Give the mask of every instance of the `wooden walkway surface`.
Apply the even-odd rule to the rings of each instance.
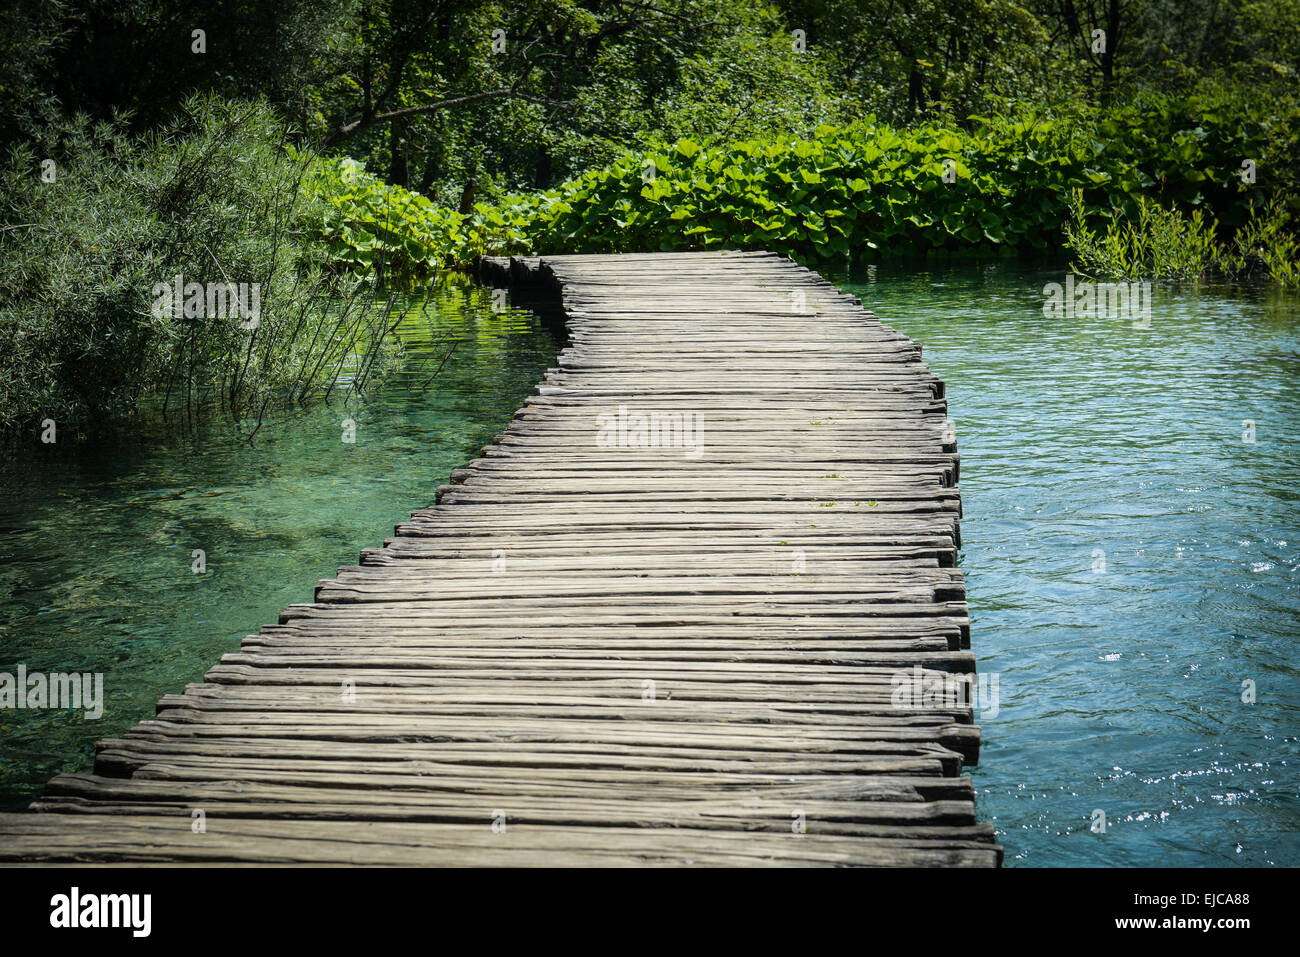
[[[769,253],[698,253],[484,261],[483,278],[499,286],[512,279],[561,290],[571,343],[505,432],[380,548],[318,587],[315,604],[293,606],[185,691],[162,699],[156,717],[99,746],[94,773],[56,776],[30,813],[0,815],[0,861],[613,865],[848,864],[994,866],[1002,860],[991,825],[977,823],[972,785],[959,769],[977,758],[979,734],[968,705],[922,708],[895,699],[898,678],[973,673],[958,549],[958,458],[945,424],[945,393],[913,344],[814,273]],[[658,448],[640,445],[645,422],[660,426]]]

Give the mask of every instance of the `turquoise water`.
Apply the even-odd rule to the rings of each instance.
[[[1128,318],[1044,318],[1042,288],[1065,274],[1001,266],[919,270],[882,265],[846,285],[885,321],[923,343],[929,364],[944,379],[962,458],[963,552],[975,650],[981,671],[999,673],[1000,713],[980,716],[984,744],[975,777],[980,816],[996,824],[1010,865],[1300,866],[1300,674],[1297,669],[1300,603],[1300,296],[1262,290],[1154,288],[1150,329],[1135,329]],[[1255,422],[1255,443],[1243,442],[1243,419]],[[1242,702],[1246,680],[1255,682],[1256,703]],[[1091,829],[1097,810],[1105,813],[1105,833]]]
[[[90,769],[95,740],[120,733],[153,713],[156,699],[193,681],[288,604],[312,600],[315,582],[358,560],[360,548],[378,545],[410,511],[431,504],[436,487],[502,429],[554,360],[558,343],[533,313],[515,310],[494,314],[486,292],[455,281],[436,290],[423,309],[413,302],[401,330],[407,348],[405,364],[372,399],[358,407],[322,406],[305,415],[266,423],[252,444],[225,428],[184,440],[136,438],[77,448],[69,441],[0,468],[0,670],[103,672],[105,712],[101,720],[85,720],[80,712],[0,709],[0,808],[24,807],[56,772]],[[192,571],[194,549],[206,552],[206,573]],[[345,418],[355,421],[355,443],[342,442]],[[455,348],[436,377],[429,379],[454,342]]]
[[[945,380],[962,455],[963,537],[974,646],[984,673],[999,673],[999,713],[983,715],[983,762],[974,772],[981,816],[997,825],[1010,865],[1300,865],[1299,686],[1294,654],[1300,633],[1300,521],[1295,468],[1300,462],[1300,298],[1256,290],[1156,289],[1150,330],[1116,319],[1046,319],[1041,289],[1064,274],[1001,265],[927,270],[883,266],[847,285],[883,318],[924,344],[928,361]],[[0,481],[0,669],[104,671],[108,707],[99,722],[65,712],[0,711],[0,806],[21,807],[57,772],[89,768],[94,742],[151,715],[158,697],[180,689],[289,603],[311,600],[313,584],[382,539],[503,426],[555,358],[556,342],[530,312],[491,313],[486,293],[452,284],[404,326],[410,356],[403,372],[360,409],[333,407],[263,427],[253,447],[222,429],[190,440],[120,442],[44,455],[4,467]],[[356,420],[356,444],[341,442],[341,420]],[[195,548],[206,551],[207,573],[190,571]],[[1241,702],[1243,679],[1256,682],[1256,704]],[[427,381],[454,338],[458,345],[435,380]],[[1107,815],[1104,835],[1089,828],[1098,809]],[[1242,442],[1244,419],[1255,421],[1255,443]]]

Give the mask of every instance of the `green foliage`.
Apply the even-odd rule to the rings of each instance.
[[[807,30],[810,49],[823,50],[840,85],[854,93],[871,113],[897,125],[940,114],[960,116],[991,111],[996,101],[1009,98],[1023,104],[1079,97],[1088,87],[1087,67],[1080,62],[1069,34],[1042,5],[1008,0],[967,0],[958,4],[942,0],[911,0],[904,4],[883,0],[777,0],[789,25]]]
[[[1278,196],[1261,211],[1253,205],[1248,219],[1227,243],[1216,238],[1216,222],[1204,218],[1199,208],[1186,215],[1175,209],[1164,209],[1144,197],[1139,197],[1136,221],[1112,211],[1101,234],[1090,223],[1078,190],[1071,198],[1071,221],[1066,224],[1066,241],[1075,258],[1073,271],[1093,278],[1122,279],[1195,280],[1210,274],[1235,280],[1252,275],[1263,275],[1282,285],[1300,286],[1300,240],[1287,229],[1290,215]]]
[[[12,347],[0,361],[0,427],[11,428],[40,416],[91,421],[125,415],[149,395],[187,416],[212,399],[242,416],[327,390],[346,354],[385,355],[386,327],[363,303],[372,282],[418,281],[442,265],[466,263],[478,254],[766,247],[818,264],[882,252],[1060,250],[1065,234],[1092,269],[1194,274],[1213,250],[1216,270],[1294,281],[1300,191],[1299,0],[1084,2],[828,0],[676,0],[672,4],[573,0],[125,0],[115,3],[19,0],[0,14],[0,146],[14,150],[0,182],[0,333]],[[253,335],[227,324],[150,315],[148,288],[176,274],[262,283],[264,322]],[[186,101],[195,90],[274,106]],[[288,144],[347,152],[359,162],[290,149]],[[38,162],[56,159],[58,182],[40,183]],[[194,28],[206,30],[207,53],[191,51]],[[1094,28],[1112,39],[1104,53],[1091,47]],[[1248,160],[1258,181],[1241,179]]]
[[[1050,118],[974,118],[970,129],[930,120],[903,131],[869,118],[844,126],[821,125],[810,138],[787,135],[707,143],[691,138],[625,155],[607,166],[582,173],[552,190],[512,196],[495,205],[479,204],[466,223],[442,214],[447,225],[433,224],[434,250],[446,262],[459,263],[478,252],[599,252],[726,247],[773,249],[810,262],[838,262],[875,250],[915,253],[933,250],[1059,250],[1075,190],[1083,218],[1116,211],[1171,231],[1176,221],[1160,219],[1163,209],[1186,211],[1200,234],[1246,221],[1253,196],[1268,185],[1289,184],[1292,172],[1278,169],[1273,145],[1291,118],[1263,121],[1241,119],[1213,100],[1172,101],[1152,97],[1142,104],[1102,111],[1084,109]],[[1256,157],[1257,184],[1242,181],[1241,157]]]
[[[305,184],[311,212],[305,222],[313,235],[325,244],[331,260],[362,274],[373,271],[382,279],[420,279],[430,277],[439,266],[439,249],[463,250],[468,240],[464,215],[436,206],[424,196],[389,184],[368,173],[356,160],[311,160]]]
[[[1079,274],[1097,278],[1150,279],[1173,280],[1199,278],[1217,262],[1219,256],[1215,234],[1217,223],[1205,220],[1199,208],[1186,217],[1177,210],[1166,210],[1142,196],[1137,197],[1138,210],[1136,222],[1113,214],[1107,223],[1105,233],[1099,235],[1087,222],[1080,189],[1072,194],[1071,210],[1072,218],[1065,226],[1066,242],[1077,258],[1073,270]]]
[[[816,45],[796,53],[791,34],[769,8],[745,8],[732,4],[709,10],[710,4],[694,3],[696,16],[707,14],[708,28],[693,31],[672,25],[675,56],[668,62],[659,52],[663,43],[656,43],[651,57],[647,38],[635,36],[598,57],[592,82],[575,93],[573,108],[546,138],[546,147],[559,161],[556,171],[570,173],[611,163],[629,149],[648,148],[685,137],[713,141],[756,139],[789,134],[810,136],[821,123],[846,123],[863,112],[860,101],[843,89],[834,73],[835,61]]]
[[[39,126],[23,115],[36,98],[56,92],[67,116],[85,112],[94,120],[108,120],[121,111],[134,132],[158,129],[169,122],[196,90],[243,101],[263,97],[286,114],[299,117],[313,98],[307,93],[324,85],[336,74],[337,44],[356,34],[356,0],[23,0],[10,0],[0,12],[0,101],[8,108],[11,97],[23,107],[12,119],[21,132],[39,137]],[[194,53],[192,30],[204,30],[205,52]],[[22,86],[6,90],[10,77],[25,81]],[[10,132],[1,119],[0,133]]]
[[[346,151],[387,182],[403,185],[456,209],[463,187],[475,179],[481,198],[550,185],[660,141],[765,138],[777,131],[806,138],[820,122],[844,126],[850,117],[872,114],[899,128],[930,119],[970,130],[969,115],[1068,114],[1080,104],[1123,106],[1149,93],[1168,97],[1223,89],[1257,101],[1248,112],[1232,109],[1201,130],[1211,141],[1240,117],[1258,118],[1258,102],[1295,105],[1300,65],[1299,0],[1139,0],[1048,3],[1043,0],[914,0],[785,0],[756,4],[701,0],[648,3],[601,0],[158,0],[74,3],[63,0],[15,0],[0,19],[0,145],[36,140],[51,113],[86,111],[97,119],[130,109],[135,130],[157,128],[193,90],[240,98],[265,97],[299,126],[306,140]],[[207,53],[191,53],[190,30],[206,29]],[[1105,53],[1092,49],[1096,28],[1111,36]],[[1153,140],[1180,130],[1156,123],[1145,132]],[[807,36],[804,53],[791,48],[796,28]],[[503,30],[504,48],[493,50],[492,30]],[[1215,158],[1211,142],[1196,152]],[[1220,216],[1228,228],[1242,220]]]
[[[631,155],[604,169],[590,171],[565,184],[534,212],[538,220],[528,232],[537,252],[729,247],[774,249],[811,261],[838,261],[877,247],[925,249],[1027,241],[1037,223],[1016,206],[1002,170],[980,161],[981,140],[931,123],[904,132],[869,120],[847,127],[820,126],[812,139],[788,136],[706,145],[687,138],[659,151]],[[654,178],[644,182],[650,163],[654,168]]]
[[[62,0],[15,2],[0,5],[0,144],[15,142],[24,135],[40,129],[57,117],[58,99],[42,81],[56,60],[58,49],[65,37],[70,6]]]
[[[1218,265],[1223,272],[1234,278],[1261,271],[1280,284],[1293,288],[1300,288],[1300,240],[1291,224],[1294,218],[1279,196],[1262,207],[1252,207],[1251,216],[1234,237],[1232,243],[1225,246],[1221,252]]]
[[[353,386],[360,389],[386,351],[386,325],[367,305],[369,294],[360,282],[327,278],[323,253],[302,230],[318,201],[298,188],[308,161],[285,151],[286,131],[267,106],[195,98],[174,122],[144,140],[128,137],[119,126],[75,121],[62,131],[54,182],[43,182],[37,155],[25,147],[14,151],[3,171],[3,218],[8,227],[0,234],[0,339],[8,345],[0,360],[0,431],[11,432],[51,417],[61,428],[101,426],[132,412],[148,398],[188,424],[203,409],[215,405],[255,422],[274,403],[303,401],[332,389],[345,363]],[[158,284],[172,284],[179,274],[186,283],[246,283],[260,288],[259,321],[208,309],[190,316],[159,308]]]

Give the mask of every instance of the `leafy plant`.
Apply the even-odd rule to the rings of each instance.
[[[361,389],[383,369],[393,349],[386,317],[371,306],[372,284],[327,272],[328,256],[303,225],[325,214],[321,198],[300,188],[311,159],[286,150],[287,131],[266,104],[193,98],[174,122],[146,138],[131,138],[116,124],[73,121],[61,131],[52,183],[42,179],[37,155],[27,147],[13,151],[3,171],[3,229],[0,233],[0,336],[8,347],[0,358],[0,431],[12,433],[50,418],[62,428],[98,429],[149,404],[188,428],[206,409],[219,408],[254,424],[271,405],[304,402],[325,394],[346,378],[349,388]],[[177,282],[208,288],[234,282],[259,291],[256,321],[213,306],[211,291],[181,311],[164,291]]]
[[[1148,279],[1174,280],[1198,278],[1218,263],[1220,255],[1215,235],[1217,222],[1205,220],[1199,208],[1186,217],[1176,210],[1167,210],[1143,197],[1138,197],[1136,222],[1110,211],[1104,234],[1099,235],[1088,223],[1081,189],[1071,193],[1071,221],[1065,225],[1066,242],[1077,258],[1073,267],[1078,274],[1101,278]]]
[[[465,217],[455,211],[439,208],[422,195],[381,181],[353,159],[318,159],[294,150],[294,155],[308,162],[306,182],[310,213],[304,221],[315,237],[324,243],[332,262],[362,273],[376,272],[381,279],[425,279],[434,273],[440,264],[439,250],[454,250],[462,256],[469,252]]]
[[[1100,233],[1090,225],[1080,191],[1073,192],[1071,200],[1071,221],[1066,224],[1067,244],[1075,256],[1074,272],[1098,278],[1183,280],[1200,278],[1210,272],[1233,280],[1260,273],[1287,287],[1300,285],[1300,241],[1286,229],[1290,217],[1280,197],[1275,197],[1261,213],[1253,206],[1248,221],[1226,242],[1217,241],[1215,221],[1205,220],[1199,208],[1187,216],[1176,210],[1167,210],[1139,196],[1137,219],[1127,219],[1113,210],[1106,214],[1105,232]]]
[[[1233,238],[1220,252],[1219,267],[1224,273],[1234,278],[1261,272],[1280,284],[1293,288],[1300,287],[1300,240],[1288,227],[1292,218],[1282,198],[1277,195],[1264,207],[1252,207],[1250,217]]]
[[[936,120],[900,130],[869,117],[848,125],[821,125],[808,137],[777,133],[758,139],[704,141],[690,136],[635,152],[571,178],[552,190],[512,195],[495,204],[477,204],[469,216],[425,210],[418,236],[443,263],[459,263],[482,252],[564,253],[733,247],[772,249],[817,264],[882,252],[1061,250],[1074,192],[1091,211],[1111,210],[1140,222],[1139,234],[1166,247],[1157,255],[1176,272],[1196,271],[1220,223],[1239,224],[1248,218],[1254,186],[1242,178],[1240,156],[1257,156],[1259,169],[1275,170],[1276,126],[1225,116],[1212,99],[1179,101],[1152,98],[1139,105],[1102,111],[1083,108],[1049,117],[972,117],[968,127]],[[1106,256],[1138,270],[1140,263],[1113,244]]]

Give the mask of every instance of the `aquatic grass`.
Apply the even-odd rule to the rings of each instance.
[[[1224,273],[1235,278],[1263,272],[1277,283],[1289,288],[1300,288],[1300,239],[1291,226],[1293,218],[1282,196],[1278,195],[1261,207],[1252,206],[1249,220],[1221,250],[1219,264]]]
[[[1138,197],[1136,217],[1126,217],[1118,210],[1089,210],[1080,190],[1074,190],[1070,199],[1071,218],[1065,225],[1066,244],[1074,256],[1072,271],[1091,278],[1137,280],[1196,280],[1209,275],[1234,280],[1260,275],[1289,288],[1300,285],[1300,240],[1287,228],[1291,218],[1281,195],[1261,208],[1251,204],[1249,218],[1227,241],[1220,241],[1218,221],[1195,208],[1188,216],[1176,209],[1166,209],[1145,197]],[[1103,218],[1105,227],[1099,230],[1091,223]]]
[[[1105,229],[1100,233],[1090,225],[1081,190],[1073,190],[1070,197],[1071,219],[1065,223],[1066,246],[1074,253],[1073,271],[1082,276],[1111,279],[1182,280],[1199,278],[1219,261],[1219,250],[1215,235],[1219,224],[1212,218],[1207,220],[1198,208],[1186,216],[1176,210],[1165,209],[1144,197],[1137,197],[1137,218],[1124,217],[1118,210],[1104,211]]]

